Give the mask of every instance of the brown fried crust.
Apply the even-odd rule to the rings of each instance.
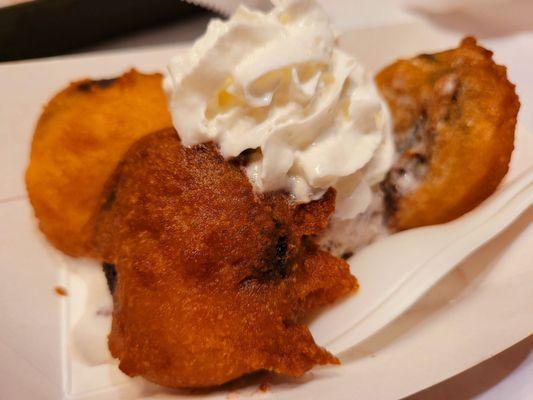
[[[153,382],[170,387],[206,387],[221,384],[253,371],[264,370],[298,377],[316,364],[338,363],[337,358],[315,344],[309,330],[299,322],[311,310],[330,303],[356,288],[357,284],[345,262],[317,249],[305,235],[320,233],[334,207],[334,191],[330,190],[321,200],[302,206],[293,206],[284,194],[255,195],[246,176],[238,165],[226,162],[212,144],[183,148],[174,130],[167,130],[144,137],[132,147],[108,184],[102,203],[102,211],[94,221],[96,245],[106,261],[115,265],[117,273],[112,329],[109,338],[110,351],[120,362],[120,369],[131,376],[140,375]]]
[[[76,256],[88,255],[90,251],[86,245],[87,236],[82,230],[96,207],[104,184],[129,146],[139,138],[150,132],[172,126],[161,84],[162,76],[158,74],[145,75],[133,70],[116,79],[78,81],[73,83],[53,97],[45,107],[36,127],[31,150],[30,162],[26,172],[26,184],[29,196],[41,229],[52,243],[65,253]]]
[[[376,81],[392,112],[396,139],[402,153],[399,161],[405,164],[405,158],[414,157],[414,162],[426,164],[427,171],[420,184],[413,191],[398,194],[391,179],[384,183],[392,213],[391,223],[397,230],[446,222],[458,217],[476,206],[493,192],[507,171],[513,147],[514,133],[519,104],[514,85],[509,82],[506,76],[506,68],[495,64],[491,52],[477,45],[473,38],[465,38],[458,48],[435,54],[424,54],[409,60],[400,60],[382,70],[377,76]],[[404,146],[408,135],[423,136]],[[426,146],[426,154],[417,154],[416,147]],[[399,172],[393,168],[389,176]]]

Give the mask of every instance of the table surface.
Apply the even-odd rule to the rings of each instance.
[[[526,0],[484,0],[483,12],[473,12],[481,0],[472,0],[463,2],[466,6],[458,6],[459,2],[452,0],[436,0],[424,3],[420,1],[383,0],[370,2],[359,0],[319,0],[323,5],[337,27],[344,29],[392,24],[411,21],[422,18],[450,30],[474,34],[495,51],[497,58],[499,53],[510,53],[519,49],[516,65],[509,65],[510,71],[518,73],[533,70],[533,18],[530,23],[519,16],[533,16],[533,3]],[[409,397],[410,400],[441,399],[506,399],[510,400],[533,399],[533,335],[484,362],[458,375]],[[103,42],[84,49],[83,52],[145,47],[191,41],[202,34],[211,15],[206,14],[172,25],[145,30]],[[533,80],[526,83],[531,90],[525,90],[524,85],[517,86],[523,89],[521,94],[522,109],[533,109]],[[527,116],[522,115],[522,122],[531,129],[533,125],[533,115]],[[507,19],[501,16],[501,6],[505,7]],[[433,3],[433,8],[427,5]]]

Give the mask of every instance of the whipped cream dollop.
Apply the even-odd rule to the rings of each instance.
[[[390,129],[390,117],[372,79],[357,60],[340,49],[326,14],[313,0],[277,0],[269,13],[264,13],[241,6],[228,21],[212,20],[206,32],[187,52],[171,59],[164,83],[174,124],[183,144],[189,146],[210,141],[217,143],[223,157],[230,159],[248,150],[253,152],[245,171],[258,192],[284,190],[291,194],[296,202],[307,202],[320,198],[330,186],[337,190],[334,219],[352,219],[366,211],[373,202],[376,186],[390,168],[394,153]]]

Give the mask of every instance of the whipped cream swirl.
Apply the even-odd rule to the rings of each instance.
[[[241,6],[228,21],[213,20],[204,35],[185,54],[174,57],[169,64],[165,84],[174,125],[184,145],[189,146],[210,141],[217,143],[224,158],[229,159],[247,150],[255,150],[245,170],[256,191],[284,190],[291,194],[296,202],[307,202],[320,198],[329,187],[334,187],[338,193],[334,218],[351,219],[364,212],[371,204],[375,185],[382,180],[392,163],[394,151],[390,130],[390,118],[372,80],[355,58],[338,48],[335,35],[323,10],[312,0],[281,0],[273,2],[275,7],[268,14],[251,10]]]

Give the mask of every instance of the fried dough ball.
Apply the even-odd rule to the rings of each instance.
[[[42,231],[57,248],[70,255],[79,256],[91,254],[87,245],[87,235],[84,231],[84,227],[96,208],[103,186],[130,145],[146,134],[172,125],[164,93],[161,87],[162,76],[158,74],[146,75],[133,70],[116,79],[96,80],[85,80],[72,83],[49,101],[39,119],[33,139],[30,161],[26,174],[26,184],[30,200]]]
[[[514,133],[519,103],[514,87],[506,78],[506,68],[495,64],[491,52],[477,45],[474,38],[465,38],[458,48],[435,54],[423,54],[412,59],[398,61],[382,70],[376,77],[377,85],[390,107],[394,123],[395,138],[400,157],[382,185],[391,215],[391,225],[397,229],[403,229],[446,222],[456,218],[474,208],[494,191],[507,171],[513,149]]]
[[[112,355],[120,360],[120,369],[130,376],[140,375],[153,382],[170,387],[207,387],[221,384],[253,371],[264,370],[298,377],[316,364],[338,364],[335,357],[315,344],[309,330],[300,321],[311,310],[329,303],[355,289],[357,284],[346,262],[318,249],[308,237],[323,230],[334,207],[334,191],[330,190],[321,200],[299,206],[292,205],[284,193],[255,194],[245,174],[237,163],[225,161],[214,145],[208,144],[187,148],[182,146],[175,130],[169,129],[144,137],[130,149],[107,186],[100,211],[94,222],[96,246],[107,263],[115,266],[116,282],[112,283],[114,303],[113,320],[108,342]]]

